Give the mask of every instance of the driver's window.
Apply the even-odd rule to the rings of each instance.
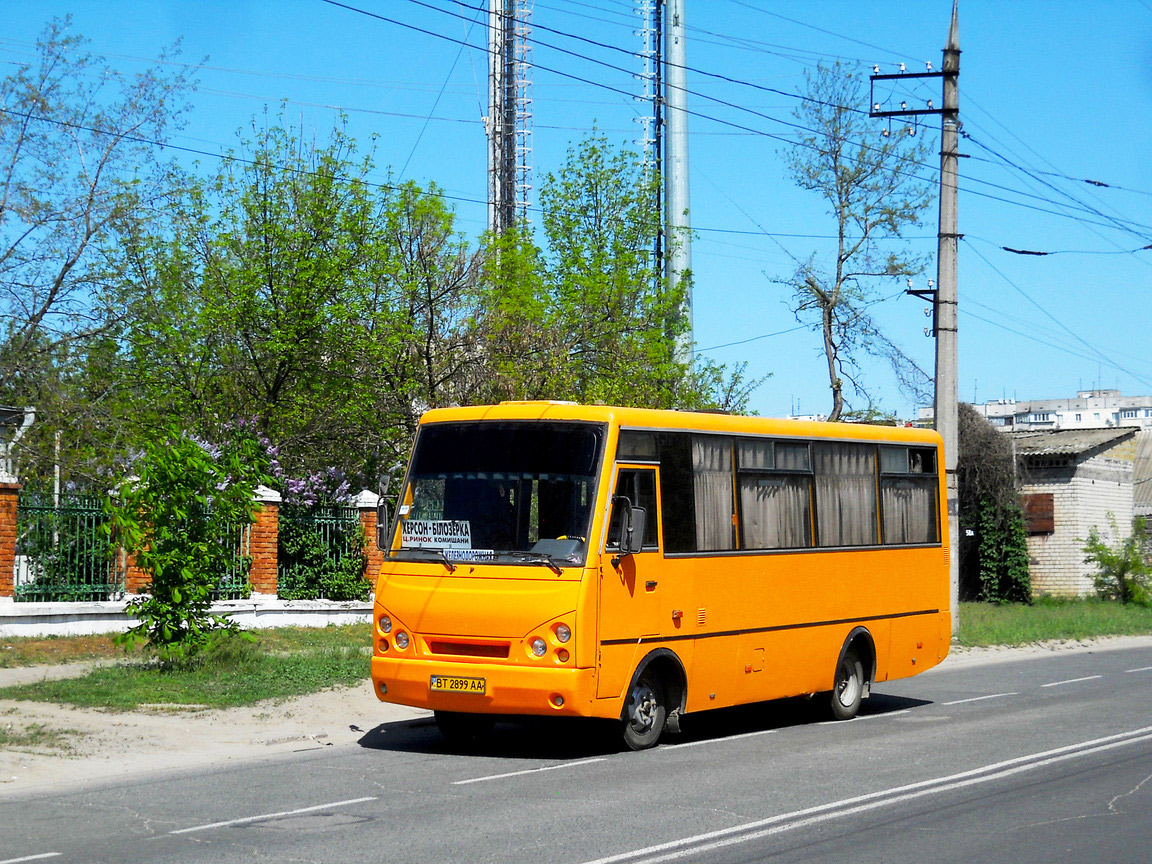
[[[658,522],[656,487],[656,470],[652,468],[620,468],[618,474],[614,495],[626,497],[634,507],[642,508],[647,512],[643,544],[644,549],[658,548]],[[613,504],[612,516],[609,526],[608,549],[619,546],[621,529],[621,505]]]

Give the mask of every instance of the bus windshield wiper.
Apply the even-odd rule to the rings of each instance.
[[[529,563],[545,565],[551,569],[559,576],[564,572],[551,556],[545,553],[526,551],[514,551],[510,553],[513,557]]]
[[[448,557],[445,550],[433,548],[403,548],[402,552],[426,554],[436,557],[439,561],[445,565],[450,573],[454,573],[457,567]]]

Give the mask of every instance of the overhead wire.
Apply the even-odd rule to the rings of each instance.
[[[1110,367],[1129,375],[1147,386],[1152,386],[1152,378],[1146,377],[1121,365],[1102,351],[1085,340],[1057,318],[1041,304],[1034,299],[995,265],[974,246],[965,239],[965,245],[971,251],[990,269],[994,272],[1026,300],[1076,341],[1093,353],[1098,361],[1104,363]]]

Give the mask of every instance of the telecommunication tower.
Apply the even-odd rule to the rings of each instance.
[[[489,0],[489,114],[485,121],[489,143],[488,175],[489,179],[488,210],[488,229],[494,233],[501,233],[526,215],[531,199],[532,130],[531,126],[532,92],[531,72],[532,64],[531,29],[532,0]]]

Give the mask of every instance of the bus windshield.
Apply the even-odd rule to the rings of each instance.
[[[559,572],[561,567],[584,564],[605,431],[599,424],[528,421],[475,422],[431,424],[420,428],[399,512],[399,526],[390,555],[415,560],[431,557],[446,561],[515,563],[547,566]]]

